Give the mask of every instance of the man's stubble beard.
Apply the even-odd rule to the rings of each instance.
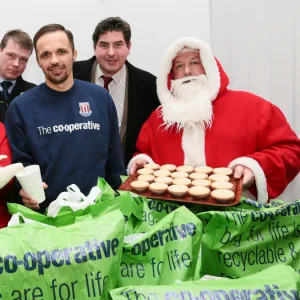
[[[47,78],[51,83],[56,84],[61,84],[63,83],[69,78],[70,74],[67,74],[67,71],[65,66],[64,65],[63,73],[59,75],[55,76],[56,75],[51,75],[51,72],[47,73]]]

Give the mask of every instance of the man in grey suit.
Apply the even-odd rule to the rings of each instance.
[[[96,27],[93,36],[94,55],[91,59],[74,63],[73,68],[74,78],[95,83],[107,89],[111,95],[115,103],[117,109],[120,135],[124,152],[125,164],[127,164],[135,151],[135,144],[140,130],[143,124],[150,115],[152,111],[160,105],[156,91],[156,76],[135,67],[126,60],[130,53],[131,45],[131,32],[130,25],[125,21],[118,17],[110,17],[100,22]]]

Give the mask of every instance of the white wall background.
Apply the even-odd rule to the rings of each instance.
[[[51,23],[59,23],[63,25],[74,33],[75,45],[78,51],[78,60],[87,59],[93,55],[92,34],[97,24],[106,17],[119,16],[128,22],[132,29],[132,49],[128,60],[135,65],[152,73],[156,74],[164,52],[171,42],[181,36],[187,35],[199,37],[209,42],[210,31],[209,8],[209,0],[186,0],[184,6],[182,0],[71,0],[53,0],[46,2],[38,0],[15,0],[9,2],[9,10],[14,13],[1,15],[0,37],[9,29],[20,28],[29,33],[32,38],[41,26]],[[33,54],[23,78],[36,83],[43,83],[43,76],[35,61]]]
[[[53,0],[49,3],[38,0],[15,0],[8,3],[11,13],[1,15],[0,25],[0,37],[9,29],[20,28],[29,33],[32,37],[41,26],[50,23],[60,23],[73,32],[79,60],[90,58],[93,53],[91,36],[95,27],[100,20],[112,16],[119,16],[129,22],[132,28],[132,49],[128,60],[138,67],[156,74],[164,52],[171,42],[181,36],[194,36],[212,44],[212,48],[231,78],[231,87],[256,93],[276,104],[281,108],[294,130],[300,135],[300,6],[300,0],[184,0],[110,0]],[[36,83],[43,82],[43,75],[36,63],[34,54],[32,56],[23,78]],[[284,194],[282,198],[287,201],[300,198],[300,178],[298,177]]]
[[[274,103],[282,110],[293,129],[300,137],[300,0],[210,0],[211,20],[211,43],[215,54],[220,60],[231,80],[231,88],[244,90],[255,93]],[[278,198],[288,201],[300,199],[300,175],[292,182],[287,190]]]

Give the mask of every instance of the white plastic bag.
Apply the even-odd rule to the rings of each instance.
[[[14,214],[13,214],[9,222],[8,223],[7,227],[11,227],[17,225],[25,223],[27,224],[34,223],[38,223],[45,226],[51,226],[49,225],[38,222],[34,220],[29,219],[25,217],[24,217],[22,213],[16,213]],[[21,221],[22,219],[22,223]]]
[[[47,216],[56,217],[58,213],[62,207],[71,207],[72,211],[76,211],[81,209],[85,209],[85,208],[94,204],[97,197],[101,196],[102,192],[100,188],[96,186],[92,188],[88,196],[85,196],[75,184],[73,184],[67,187],[67,192],[62,192],[49,206],[47,212]]]

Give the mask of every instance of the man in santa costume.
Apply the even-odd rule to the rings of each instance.
[[[147,163],[183,165],[221,167],[228,166],[233,169],[235,178],[243,177],[243,188],[251,193],[259,202],[264,203],[280,195],[299,172],[300,168],[300,141],[289,125],[282,112],[273,104],[251,93],[227,89],[229,80],[220,63],[215,59],[209,46],[199,39],[193,38],[180,38],[167,49],[157,81],[157,89],[161,106],[156,110],[152,114],[142,127],[136,144],[137,152],[128,165],[128,170],[130,174]]]

